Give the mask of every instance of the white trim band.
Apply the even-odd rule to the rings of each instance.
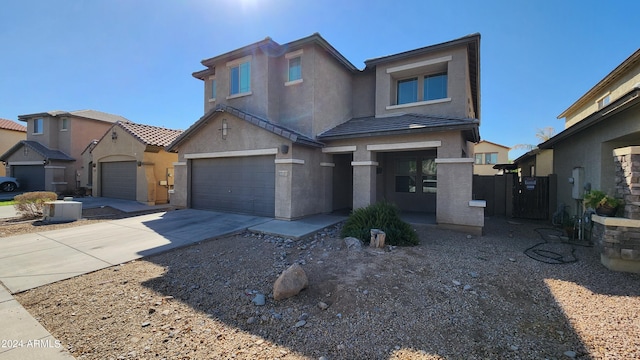
[[[401,150],[416,150],[420,149],[440,147],[441,145],[441,141],[425,141],[421,142],[396,143],[384,144],[375,144],[367,145],[366,149],[369,151],[378,151]]]
[[[43,159],[38,161],[11,161],[6,164],[10,165],[43,165],[44,163]]]
[[[194,159],[213,158],[234,157],[251,156],[274,155],[278,154],[278,148],[271,148],[267,149],[247,150],[233,151],[229,151],[209,153],[184,154],[185,159]]]
[[[66,169],[66,167],[64,166],[57,166],[51,165],[47,165],[43,167],[46,169]]]
[[[436,158],[435,161],[436,164],[443,163],[473,163],[475,162],[473,158]]]
[[[378,166],[379,164],[378,162],[374,161],[352,161],[351,164],[353,166]]]
[[[335,163],[333,163],[321,162],[320,165],[322,167],[335,167]]]
[[[226,63],[226,67],[233,67],[241,64],[246,62],[250,62],[252,59],[252,57],[253,56],[249,55],[247,56],[230,61]]]
[[[450,54],[449,56],[441,57],[422,61],[404,65],[388,68],[385,72],[389,74],[396,72],[413,69],[423,67],[440,63],[447,62],[452,60],[452,56]]]
[[[322,148],[322,153],[342,153],[355,152],[357,147],[354,145],[350,145],[348,146],[340,146],[328,147]]]
[[[424,101],[414,102],[403,104],[386,106],[386,110],[390,110],[406,108],[418,106],[428,105],[440,103],[449,102],[451,101],[451,98],[441,98],[443,99],[439,99]]]
[[[486,200],[472,200],[468,202],[469,207],[477,207],[486,208]]]
[[[305,161],[301,159],[277,159],[273,162],[275,162],[275,164],[297,164],[304,165],[305,163]]]
[[[285,58],[288,59],[289,59],[301,56],[303,53],[303,49],[301,49],[291,52],[285,54]]]
[[[173,165],[176,166],[186,166],[187,164],[187,162],[173,162]]]

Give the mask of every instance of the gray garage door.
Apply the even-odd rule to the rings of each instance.
[[[105,162],[100,164],[101,172],[100,171],[101,187],[101,196],[104,197],[114,198],[130,200],[136,200],[136,178],[137,166],[135,161],[128,161],[124,162]]]
[[[12,177],[16,177],[20,185],[19,191],[41,191],[45,189],[45,171],[44,166],[40,165],[15,165],[11,167]]]
[[[275,213],[275,165],[273,156],[253,156],[255,157],[233,158],[203,159],[191,160],[191,208],[249,214],[268,217],[273,217]]]

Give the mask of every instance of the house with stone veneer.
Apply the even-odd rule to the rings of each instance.
[[[203,82],[204,115],[174,141],[167,149],[178,153],[179,160],[174,164],[175,188],[171,203],[187,207],[244,213],[290,220],[316,214],[363,207],[384,200],[396,204],[401,210],[434,215],[439,225],[481,233],[484,224],[483,201],[472,201],[473,144],[479,142],[480,108],[480,34],[474,34],[450,41],[392,55],[366,60],[364,69],[358,69],[319,34],[280,45],[271,38],[201,61],[205,69],[194,73],[194,77]]]
[[[25,122],[27,130],[26,140],[21,140],[15,143],[0,156],[0,160],[5,162],[8,175],[17,178],[21,185],[21,190],[26,191],[44,190],[60,193],[71,193],[82,187],[81,178],[86,171],[82,163],[82,153],[91,140],[101,137],[112,124],[118,121],[129,121],[124,117],[93,110],[80,110],[78,111],[53,111],[23,115],[18,116],[19,120]]]
[[[12,146],[18,142],[26,139],[26,127],[15,122],[10,120],[0,118],[0,154],[6,152]],[[6,176],[6,170],[5,166],[0,166],[0,176]]]
[[[565,121],[565,130],[539,145],[539,149],[553,149],[553,170],[558,179],[557,192],[557,202],[569,205],[570,213],[582,215],[582,200],[586,189],[597,189],[624,200],[625,206],[619,209],[617,218],[608,218],[595,215],[589,217],[586,222],[593,221],[593,239],[600,251],[602,261],[609,269],[640,272],[640,88],[640,49],[632,54],[558,116]]]
[[[84,168],[89,169],[82,178],[82,182],[92,196],[124,199],[136,201],[150,205],[169,203],[169,192],[173,187],[173,163],[178,160],[177,154],[165,151],[165,147],[178,137],[183,131],[130,122],[117,121],[107,130],[100,139],[91,141],[82,154]]]

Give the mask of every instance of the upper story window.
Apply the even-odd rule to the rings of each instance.
[[[301,71],[301,60],[300,56],[295,58],[289,59],[289,81],[293,81],[298,80],[302,78]]]
[[[33,120],[33,134],[43,134],[43,120],[42,118],[38,118]]]
[[[433,100],[447,98],[447,73],[442,73],[438,74],[425,76],[424,81],[424,101]]]
[[[610,96],[608,93],[607,95],[597,101],[598,107],[598,109],[601,109],[606,106],[610,103]]]
[[[302,49],[285,54],[285,59],[287,59],[288,65],[287,81],[285,82],[285,86],[288,86],[300,83],[303,81],[302,76],[302,58],[303,50]]]
[[[66,131],[68,130],[69,122],[68,118],[62,118],[61,121],[61,125],[60,130],[62,131]]]
[[[416,106],[442,102],[451,100],[448,96],[448,64],[452,58],[451,56],[439,57],[441,58],[430,59],[393,67],[386,69],[387,74],[390,74],[392,87],[392,92],[395,91],[391,98],[395,102],[386,107],[388,110],[400,107]]]
[[[210,77],[210,86],[211,88],[209,101],[215,101],[217,96],[217,83],[215,77]]]
[[[227,63],[227,67],[229,68],[229,75],[230,80],[229,95],[231,97],[247,95],[251,94],[250,78],[251,76],[251,56],[247,56]]]
[[[475,156],[475,164],[480,165],[492,165],[497,164],[498,158],[498,153],[476,153]]]

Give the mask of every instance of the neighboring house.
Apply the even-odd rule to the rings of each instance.
[[[295,219],[314,214],[361,207],[385,200],[395,203],[401,210],[435,213],[438,224],[480,233],[484,225],[483,202],[472,201],[473,143],[479,142],[480,94],[479,35],[475,34],[447,42],[366,61],[364,70],[358,69],[317,33],[308,37],[281,45],[270,38],[201,62],[207,68],[192,75],[204,83],[204,115],[170,145],[168,150],[178,152],[179,160],[175,165],[175,193],[171,203],[194,208],[236,212],[286,219]]]
[[[493,167],[497,164],[504,164],[508,162],[508,155],[510,148],[506,146],[484,140],[474,145],[474,169],[473,173],[476,175],[497,175],[502,171]]]
[[[520,178],[525,177],[543,177],[548,176],[553,173],[553,149],[543,149],[535,148],[522,155],[512,162],[517,167]]]
[[[557,174],[558,180],[557,196],[558,204],[563,203],[570,206],[573,213],[580,211],[578,199],[582,198],[585,185],[590,185],[592,189],[599,189],[612,195],[616,193],[617,182],[616,163],[613,153],[614,149],[640,145],[640,48],[624,61],[557,117],[565,119],[565,129],[547,141],[539,145],[539,149],[553,149],[553,171]]]
[[[2,154],[9,150],[14,144],[22,140],[26,140],[26,127],[15,122],[10,120],[0,118],[0,154]],[[0,176],[6,176],[6,170],[5,166],[0,166]]]
[[[60,193],[70,193],[81,187],[81,178],[84,170],[82,166],[81,155],[87,144],[92,140],[100,137],[117,121],[128,121],[123,117],[92,110],[82,110],[73,112],[55,111],[18,116],[19,120],[27,123],[27,139],[18,142],[0,156],[0,160],[7,162],[7,169],[9,174],[19,179],[22,189],[27,191],[38,190],[45,190]]]
[[[169,191],[173,184],[173,163],[178,160],[177,154],[168,152],[164,149],[183,131],[135,123],[118,121],[109,128],[99,140],[93,140],[83,153],[84,168],[90,169],[82,179],[83,186],[91,189],[91,194],[95,196],[133,200],[150,205],[169,203]]]

